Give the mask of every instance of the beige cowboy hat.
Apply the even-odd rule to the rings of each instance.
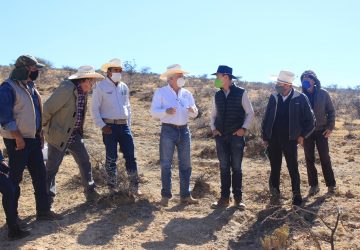
[[[181,65],[177,64],[172,64],[174,65],[170,65],[167,67],[167,71],[163,73],[160,75],[160,79],[165,80],[167,80],[167,77],[170,75],[176,74],[178,73],[187,74],[190,72],[187,72],[181,69]]]
[[[279,74],[278,75],[274,75],[269,78],[274,81],[274,82],[287,84],[294,85],[295,75],[293,72],[285,70],[281,70]]]
[[[109,62],[104,64],[101,66],[101,70],[104,72],[107,72],[108,68],[112,67],[115,68],[123,68],[122,63],[120,59],[115,58],[109,61]]]
[[[74,79],[90,78],[101,79],[105,79],[103,78],[105,77],[98,73],[96,73],[94,67],[90,66],[83,66],[79,67],[77,72],[67,78],[71,80]]]

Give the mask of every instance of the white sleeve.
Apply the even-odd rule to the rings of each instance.
[[[217,113],[217,111],[215,101],[215,96],[212,101],[212,105],[210,117],[210,126],[212,131],[216,129],[215,125],[215,121]]]
[[[93,119],[97,127],[103,128],[106,125],[102,119],[102,118],[100,114],[100,108],[102,101],[102,92],[98,85],[93,91],[92,98],[92,107],[91,107]]]
[[[154,94],[152,101],[151,108],[151,113],[152,117],[156,118],[161,119],[167,115],[166,112],[166,108],[163,107],[162,102],[162,98],[160,93],[160,89],[157,89]]]
[[[242,127],[248,129],[254,117],[254,111],[251,103],[249,99],[246,90],[243,94],[242,99],[242,105],[245,111],[246,115],[244,123]]]
[[[127,105],[128,117],[128,125],[131,126],[131,111],[130,98],[130,94],[129,89],[127,85],[125,85],[126,87],[126,94],[127,92],[126,101]]]

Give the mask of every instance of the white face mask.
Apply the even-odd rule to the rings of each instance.
[[[177,82],[177,86],[180,88],[184,86],[185,84],[185,79],[183,78],[178,78],[176,84]]]
[[[121,73],[114,73],[116,72],[112,73],[111,79],[115,82],[119,82],[121,79]]]

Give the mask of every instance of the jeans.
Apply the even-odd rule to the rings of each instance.
[[[109,187],[115,187],[117,183],[116,179],[117,177],[117,168],[116,163],[118,158],[117,151],[118,153],[117,146],[119,143],[120,150],[123,154],[125,161],[126,170],[129,176],[135,177],[130,180],[133,181],[132,185],[138,185],[137,180],[137,165],[135,155],[135,149],[132,135],[129,126],[125,124],[106,124],[112,128],[112,134],[103,134],[103,141],[105,145],[106,153],[106,160],[105,165],[107,176],[107,183]]]
[[[296,197],[301,197],[300,186],[300,176],[298,168],[297,140],[284,140],[278,137],[272,137],[269,143],[268,151],[271,169],[271,172],[269,181],[270,187],[275,188],[280,193],[280,176],[282,161],[282,155],[284,154],[291,181],[293,196]]]
[[[304,150],[306,162],[308,177],[308,181],[310,186],[318,186],[318,180],[317,171],[315,165],[315,144],[318,151],[320,159],[322,170],[324,177],[326,185],[331,187],[336,186],[336,183],[329,153],[329,149],[328,140],[323,134],[324,130],[319,130],[321,131],[316,131],[311,134],[311,136],[304,140]]]
[[[2,203],[4,211],[6,216],[6,220],[7,224],[11,227],[17,223],[17,216],[15,204],[16,204],[15,199],[15,189],[10,179],[4,175],[0,173],[0,193],[2,193]]]
[[[190,179],[192,170],[191,165],[190,151],[191,139],[191,135],[188,127],[177,128],[167,125],[162,125],[161,129],[160,140],[160,154],[161,176],[162,185],[161,194],[163,197],[172,198],[172,191],[171,193],[172,185],[171,179],[172,173],[172,163],[175,146],[177,147],[178,159],[179,170],[180,188],[180,197],[185,198],[190,196]]]
[[[245,139],[243,136],[231,135],[223,135],[215,137],[217,154],[219,160],[220,166],[221,190],[221,198],[230,198],[230,188],[232,185],[232,190],[235,200],[242,200],[242,165],[243,153],[245,145]]]
[[[36,209],[37,212],[45,212],[50,211],[50,198],[46,186],[46,173],[41,146],[41,141],[38,136],[35,138],[24,138],[25,144],[25,148],[21,150],[16,150],[16,144],[15,139],[4,139],[4,143],[7,149],[9,157],[9,168],[10,166],[9,176],[14,186],[15,192],[15,210],[17,215],[18,202],[20,195],[20,187],[19,185],[22,180],[23,172],[26,166],[30,174],[35,193]]]
[[[80,135],[76,134],[74,138],[74,141],[67,146],[67,150],[71,153],[75,160],[79,168],[81,176],[82,183],[85,192],[93,190],[95,186],[94,181],[92,175],[91,165],[88,153]],[[51,196],[55,196],[56,190],[55,178],[65,154],[66,148],[63,152],[59,150],[50,144],[48,144],[48,160],[46,164],[47,177],[46,181],[47,185],[47,190]]]

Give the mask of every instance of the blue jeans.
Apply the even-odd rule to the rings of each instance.
[[[35,193],[36,211],[39,212],[45,212],[50,211],[50,198],[46,186],[46,172],[41,146],[41,141],[39,137],[33,139],[29,138],[24,138],[25,142],[25,148],[21,150],[16,150],[16,144],[15,139],[4,139],[4,143],[7,149],[9,157],[9,168],[10,166],[9,176],[14,186],[15,192],[15,210],[17,215],[18,202],[20,195],[20,185],[19,185],[22,180],[23,172],[26,166],[30,174]]]
[[[242,165],[243,153],[245,144],[245,140],[243,136],[229,135],[224,135],[220,136],[215,136],[217,153],[220,164],[221,190],[221,198],[230,198],[230,188],[232,185],[232,191],[235,199],[240,200],[242,199]]]
[[[109,187],[115,187],[117,183],[116,181],[117,175],[117,168],[116,164],[118,157],[117,153],[118,151],[117,145],[119,144],[120,150],[123,154],[125,161],[126,170],[129,176],[137,175],[137,165],[134,151],[135,149],[132,135],[129,126],[125,124],[106,124],[112,128],[112,134],[103,134],[103,141],[105,145],[106,153],[106,160],[105,165],[107,176],[107,183]],[[138,183],[136,182],[132,185],[137,185]]]
[[[178,128],[167,125],[162,125],[161,129],[160,142],[160,157],[161,173],[162,187],[161,194],[163,197],[172,198],[171,185],[171,177],[172,163],[175,146],[177,147],[178,157],[179,172],[180,186],[180,194],[181,198],[185,198],[190,196],[190,178],[192,170],[191,165],[190,150],[191,140],[191,136],[188,127]]]
[[[92,191],[95,187],[94,181],[92,175],[91,165],[89,156],[81,137],[80,134],[75,134],[74,141],[67,146],[67,150],[71,153],[75,160],[79,168],[81,176],[82,184],[84,188],[84,192]],[[48,191],[51,196],[55,196],[56,190],[55,178],[65,154],[66,149],[62,151],[59,150],[50,144],[48,144],[48,160],[46,164],[47,178],[47,185]]]
[[[4,175],[0,173],[0,193],[2,193],[2,203],[4,211],[6,216],[6,220],[7,224],[11,227],[17,223],[17,216],[15,204],[16,204],[15,199],[15,189],[10,179]]]

